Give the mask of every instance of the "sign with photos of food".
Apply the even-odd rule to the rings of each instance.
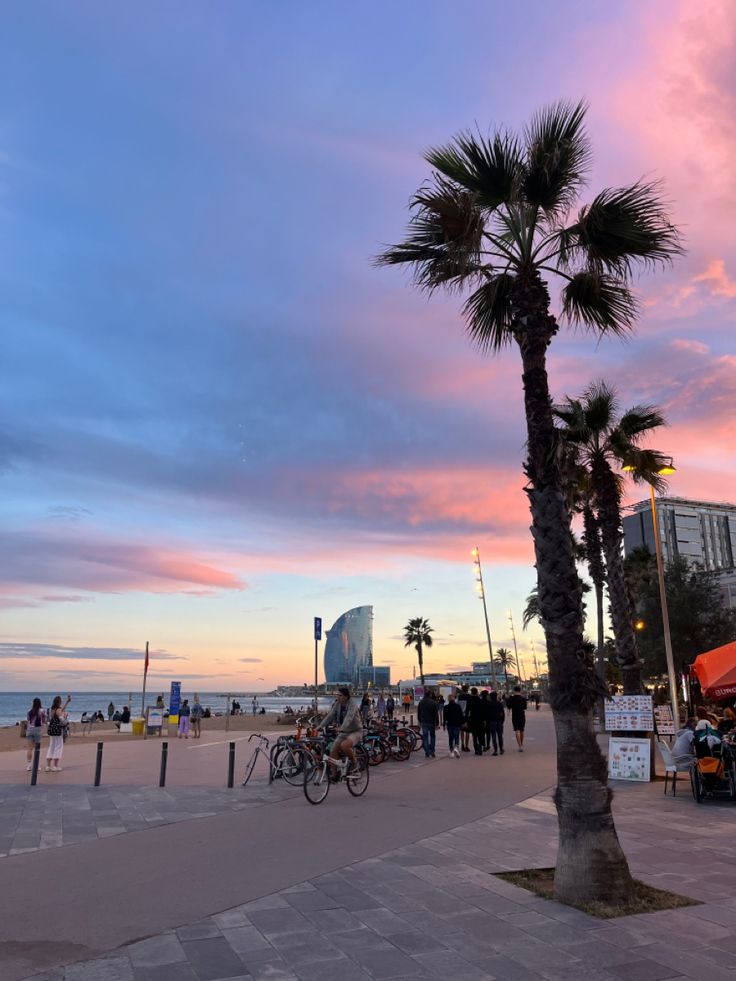
[[[649,739],[629,739],[614,737],[609,737],[608,770],[609,778],[629,781],[648,782],[650,778],[650,744]]]
[[[654,722],[652,697],[644,695],[617,695],[605,700],[605,731],[654,731]]]

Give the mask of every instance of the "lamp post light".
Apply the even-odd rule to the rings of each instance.
[[[649,483],[651,512],[652,518],[662,617],[669,690],[675,731],[677,731],[679,719],[679,714],[677,694],[677,684],[674,663],[665,582],[664,567],[654,489],[653,483]],[[665,476],[676,472],[671,456],[668,461],[656,472],[660,475]],[[629,473],[637,468],[627,465],[622,468]]]
[[[479,548],[476,545],[472,552],[476,575],[476,586],[479,596],[483,603],[484,618],[489,652],[492,680],[495,689],[497,684],[493,651],[484,587],[480,554]]]
[[[520,681],[526,681],[524,675],[522,663],[519,658],[516,638],[512,613],[510,609],[507,614],[511,631],[513,643],[515,659]]]

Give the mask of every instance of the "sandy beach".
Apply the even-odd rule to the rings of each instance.
[[[278,726],[278,720],[282,717],[280,713],[269,713],[260,716],[244,715],[226,717],[222,716],[202,720],[202,732],[226,732],[226,722],[229,722],[229,731],[235,733],[263,730]],[[82,730],[80,723],[72,723],[72,732],[70,738],[73,742],[102,741],[113,739],[119,741],[142,740],[143,737],[119,733],[115,724],[111,722],[95,723],[91,731],[86,727]],[[0,727],[0,752],[14,751],[26,747],[26,740],[20,738],[20,726],[15,726]],[[49,739],[45,734],[41,745],[46,746]],[[288,732],[288,724],[284,724],[284,730]],[[149,736],[148,739],[157,739],[157,736]],[[288,722],[293,726],[293,716]],[[164,726],[164,735],[168,734]]]

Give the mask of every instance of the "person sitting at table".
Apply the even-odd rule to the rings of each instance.
[[[736,726],[736,713],[730,708],[725,708],[723,715],[723,717],[718,724],[717,729],[722,734],[730,733]]]
[[[695,758],[694,739],[695,741],[695,728],[698,721],[696,717],[688,717],[685,727],[678,732],[677,737],[672,747],[672,756],[676,764],[683,764],[691,763]]]

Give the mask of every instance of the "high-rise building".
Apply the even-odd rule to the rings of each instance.
[[[373,606],[361,606],[347,611],[341,615],[327,632],[324,653],[324,667],[325,681],[329,684],[342,683],[355,686],[359,684],[361,668],[371,667],[373,663]]]
[[[362,666],[359,668],[358,681],[358,685],[360,689],[374,688],[381,689],[390,687],[391,683],[390,672],[391,670],[389,666]]]
[[[663,562],[667,565],[676,556],[682,556],[691,564],[704,570],[716,573],[726,605],[736,609],[736,505],[725,503],[714,503],[674,497],[655,498]],[[633,513],[623,518],[624,550],[628,556],[636,547],[646,546],[650,552],[655,553],[653,526],[650,502],[646,500],[633,505]]]

